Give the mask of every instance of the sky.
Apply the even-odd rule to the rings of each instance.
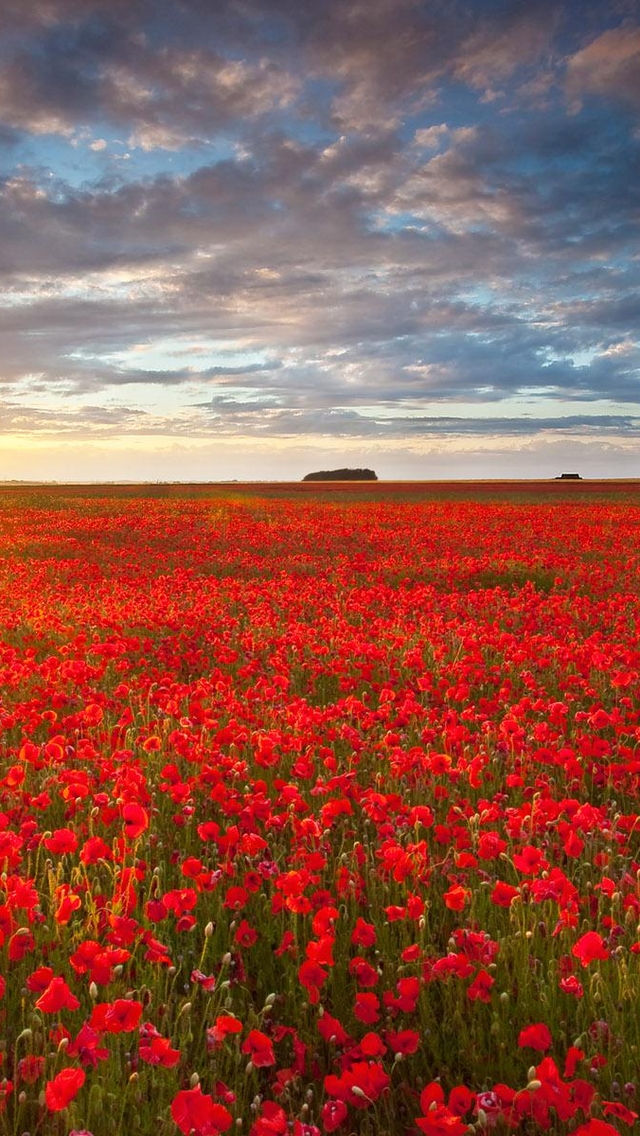
[[[200,481],[298,479],[313,470],[349,466],[374,468],[380,478],[532,478],[577,471],[586,477],[640,477],[640,0],[142,0],[0,0],[0,479]]]

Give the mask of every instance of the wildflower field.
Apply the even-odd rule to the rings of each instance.
[[[260,487],[0,489],[0,1133],[15,1136],[213,1136],[226,1132],[264,1135],[462,1136],[465,1132],[633,1134],[640,1108],[640,610],[638,593],[640,486],[549,485],[545,490],[386,488],[270,492]]]

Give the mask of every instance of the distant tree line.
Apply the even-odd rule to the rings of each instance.
[[[373,470],[367,469],[355,469],[344,468],[336,470],[312,472],[306,475],[302,481],[377,481],[377,476]]]

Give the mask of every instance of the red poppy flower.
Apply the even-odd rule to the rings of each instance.
[[[503,907],[510,907],[513,900],[521,895],[520,889],[508,884],[503,881],[498,881],[495,885],[491,894],[491,900],[495,905]]]
[[[141,1002],[127,999],[117,999],[112,1003],[99,1003],[94,1006],[90,1021],[91,1027],[99,1031],[112,1033],[131,1032],[137,1028],[142,1014],[143,1007]]]
[[[376,941],[376,930],[374,925],[367,922],[359,916],[351,936],[351,940],[352,944],[365,947],[369,947],[374,945]]]
[[[375,1032],[372,1031],[365,1034],[360,1041],[360,1050],[363,1056],[370,1058],[383,1057],[387,1051],[387,1047],[380,1036]]]
[[[66,1108],[75,1097],[85,1081],[86,1075],[83,1069],[70,1067],[64,1069],[54,1078],[45,1085],[45,1102],[50,1111],[60,1111]]]
[[[596,1118],[592,1118],[574,1130],[573,1136],[619,1136],[618,1130],[612,1125]]]
[[[198,1136],[217,1136],[228,1129],[233,1122],[233,1117],[224,1106],[214,1101],[212,1096],[202,1093],[201,1086],[197,1084],[195,1088],[178,1092],[171,1105],[171,1114],[174,1121],[184,1136],[189,1136],[194,1133]]]
[[[320,997],[320,989],[328,977],[327,971],[315,962],[305,960],[298,969],[298,977],[301,984],[308,992],[310,1004],[318,1004]]]
[[[40,966],[28,976],[25,982],[26,987],[32,992],[38,992],[42,993],[48,987],[55,976],[52,968],[47,966]]]
[[[242,1052],[249,1055],[254,1067],[259,1068],[270,1066],[275,1064],[276,1060],[271,1040],[261,1031],[254,1029],[250,1031],[242,1046]]]
[[[601,935],[594,931],[588,931],[572,946],[572,953],[580,962],[583,967],[587,967],[592,961],[609,959],[610,954]],[[595,1132],[591,1136],[596,1136]]]
[[[256,1120],[250,1131],[250,1136],[284,1136],[288,1131],[288,1124],[287,1115],[282,1107],[275,1102],[267,1100],[263,1103],[260,1115]]]
[[[214,1025],[207,1030],[207,1044],[209,1048],[214,1048],[224,1043],[227,1036],[231,1034],[241,1033],[243,1027],[241,1022],[236,1018],[230,1015],[224,1014],[218,1016]]]
[[[375,986],[379,981],[380,976],[375,968],[364,957],[358,956],[350,961],[349,966],[349,973],[354,976],[359,986],[367,988]]]
[[[46,848],[54,854],[61,855],[67,853],[72,853],[77,849],[78,843],[78,839],[77,835],[72,829],[66,828],[62,828],[54,831],[50,837],[46,837],[43,841]]]
[[[101,859],[109,861],[113,860],[113,852],[110,846],[99,836],[92,836],[86,840],[79,854],[79,858],[83,864],[97,864]]]
[[[468,1130],[468,1124],[459,1116],[452,1112],[444,1105],[436,1105],[427,1112],[426,1116],[416,1118],[415,1123],[426,1136],[463,1136]]]
[[[602,1106],[605,1116],[613,1116],[620,1120],[627,1125],[632,1125],[638,1118],[638,1114],[624,1105],[620,1102],[606,1101],[602,1101]]]
[[[141,805],[136,802],[128,802],[122,806],[122,816],[124,823],[124,828],[125,834],[129,839],[134,840],[138,838],[149,826],[149,817],[147,811]]]
[[[379,1020],[380,1014],[380,1002],[377,996],[372,993],[359,993],[355,995],[354,1013],[355,1017],[360,1021],[366,1024],[373,1024]]]
[[[547,1026],[542,1023],[535,1023],[521,1030],[518,1039],[518,1046],[531,1048],[540,1052],[544,1052],[552,1046],[552,1036]]]
[[[105,1047],[100,1045],[101,1037],[100,1033],[91,1027],[89,1023],[85,1022],[75,1038],[68,1046],[67,1053],[71,1056],[77,1056],[83,1066],[96,1068],[100,1061],[105,1060],[109,1057],[109,1050]]]
[[[451,910],[458,912],[462,911],[469,900],[471,896],[471,890],[458,884],[451,887],[444,893],[443,898],[446,907]]]
[[[19,1060],[17,1067],[17,1071],[18,1079],[28,1084],[34,1084],[39,1078],[44,1070],[45,1060],[44,1056],[29,1055]]]
[[[566,978],[561,979],[559,983],[560,989],[564,992],[572,995],[578,998],[582,998],[584,994],[584,988],[576,976],[571,975]]]
[[[51,981],[40,997],[35,1003],[35,1007],[45,1013],[56,1013],[63,1009],[76,1009],[80,1007],[80,1002],[71,991],[63,977],[55,976]]]
[[[374,1061],[360,1061],[353,1064],[350,1069],[346,1070],[339,1076],[332,1074],[327,1075],[324,1080],[324,1086],[327,1093],[331,1096],[360,1109],[366,1108],[377,1100],[389,1086],[390,1078],[381,1065]]]
[[[459,1116],[464,1116],[471,1108],[475,1102],[476,1098],[463,1084],[453,1087],[449,1095],[448,1104],[449,1110]]]
[[[467,989],[467,996],[473,1001],[478,1000],[488,1003],[491,999],[490,992],[495,980],[486,970],[481,969],[477,974],[473,981]]]
[[[258,939],[258,932],[249,923],[246,919],[242,919],[237,928],[234,937],[235,942],[241,946],[247,948],[255,944]]]
[[[139,1048],[139,1055],[142,1060],[151,1065],[160,1065],[167,1068],[172,1068],[177,1064],[181,1056],[180,1050],[172,1048],[168,1038],[157,1036],[153,1036],[146,1042],[141,1042]]]
[[[410,1029],[407,1029],[396,1032],[387,1029],[385,1036],[390,1047],[395,1054],[409,1055],[415,1053],[420,1045],[420,1035],[417,1031]]]
[[[11,962],[19,962],[29,953],[35,949],[35,940],[33,935],[28,928],[20,928],[10,937],[8,948],[8,957]]]
[[[348,1112],[347,1105],[341,1100],[327,1100],[324,1104],[321,1111],[321,1119],[325,1133],[332,1133],[340,1127],[348,1116]]]

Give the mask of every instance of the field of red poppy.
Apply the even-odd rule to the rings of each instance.
[[[209,1136],[236,1131],[252,1136],[420,1136],[462,1136],[466,1132],[600,1136],[632,1133],[640,1101],[640,702],[640,610],[638,591],[640,504],[637,486],[607,490],[570,485],[540,493],[419,491],[269,492],[258,487],[123,489],[16,488],[0,491],[0,1133],[38,1136]]]

